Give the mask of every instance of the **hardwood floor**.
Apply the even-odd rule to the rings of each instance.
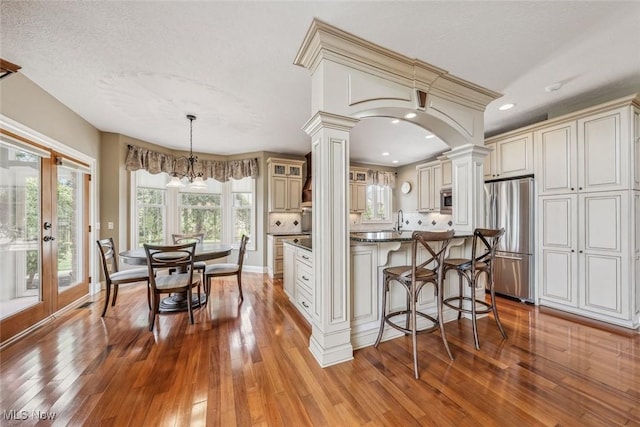
[[[40,425],[183,426],[250,426],[357,425],[522,426],[551,425],[578,426],[640,425],[640,334],[575,322],[502,298],[498,305],[509,339],[503,341],[492,318],[481,319],[479,329],[481,350],[475,350],[470,322],[463,320],[445,325],[455,361],[449,360],[437,333],[419,337],[421,378],[413,379],[411,339],[400,338],[357,351],[353,361],[322,369],[307,350],[310,328],[285,297],[280,280],[272,284],[257,274],[243,274],[244,303],[238,305],[238,292],[234,278],[215,280],[208,308],[196,311],[196,325],[190,325],[186,313],[159,316],[154,333],[148,331],[146,293],[142,286],[121,288],[117,307],[110,307],[105,318],[100,317],[101,301],[73,310],[1,352],[0,425],[35,425],[33,410],[56,417],[53,421],[40,421]]]

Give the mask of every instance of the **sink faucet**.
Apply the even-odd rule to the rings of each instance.
[[[397,213],[397,226],[396,231],[399,232],[401,231],[403,220],[404,222],[403,216],[403,212],[400,208]]]

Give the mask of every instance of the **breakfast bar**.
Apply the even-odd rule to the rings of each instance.
[[[383,270],[388,267],[411,264],[411,251],[412,231],[358,232],[350,233],[351,249],[351,342],[354,349],[370,346],[374,344],[379,330],[383,277]],[[433,315],[437,314],[437,307],[433,285],[427,284],[423,290],[418,301],[418,310]],[[398,283],[392,282],[387,299],[390,311],[397,311],[406,307],[406,295]],[[465,252],[465,240],[473,235],[466,233],[460,233],[452,240],[448,249],[450,256],[463,257]],[[444,285],[444,296],[452,296],[458,292],[457,278],[449,278]],[[386,327],[382,340],[387,340],[403,335],[399,331]],[[418,259],[422,261],[428,259],[426,251],[418,251]],[[444,311],[445,321],[451,320],[455,317],[455,313]]]

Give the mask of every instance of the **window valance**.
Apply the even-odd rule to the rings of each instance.
[[[373,185],[386,186],[391,188],[395,188],[395,173],[391,172],[372,170],[367,170],[367,184]]]
[[[180,176],[186,175],[188,170],[188,161],[186,157],[166,154],[135,146],[129,145],[125,166],[127,171],[134,171],[143,169],[152,174],[164,172],[170,175],[176,174]],[[204,180],[211,178],[224,183],[230,179],[241,179],[247,177],[258,178],[258,158],[250,158],[252,159],[230,160],[225,161],[217,160],[198,160],[195,165],[194,173],[201,173]]]

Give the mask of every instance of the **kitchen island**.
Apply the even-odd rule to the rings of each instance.
[[[383,270],[389,266],[411,265],[411,251],[412,231],[355,232],[350,233],[350,286],[351,292],[350,307],[351,343],[354,349],[370,346],[374,344],[379,330],[383,279]],[[313,278],[312,249],[311,239],[303,239],[296,242],[289,240],[284,240],[284,268],[283,287],[290,300],[308,322],[313,323],[313,312],[315,285]],[[427,284],[421,293],[418,303],[419,310],[432,315],[437,314],[437,307],[433,285]],[[392,282],[387,300],[391,311],[403,309],[406,305],[406,294],[398,283]],[[450,243],[449,256],[463,257],[468,249],[464,242],[472,235],[459,233]],[[452,273],[445,282],[444,297],[458,295],[458,278]],[[382,339],[386,340],[401,336],[402,333],[392,328],[386,328]],[[444,314],[446,321],[454,319],[458,314],[447,309]],[[418,261],[427,260],[428,254],[422,248],[418,253]]]
[[[354,349],[374,345],[380,325],[380,314],[383,283],[383,270],[388,267],[403,265],[411,265],[411,251],[412,231],[357,232],[350,233],[351,263],[351,343]],[[437,304],[433,284],[428,284],[423,288],[418,301],[417,309],[433,316],[437,315]],[[389,312],[406,309],[406,293],[398,282],[391,282],[388,296]],[[447,256],[464,257],[468,249],[464,242],[472,235],[468,234],[456,234],[450,245]],[[444,284],[444,297],[458,295],[458,278],[449,275]],[[383,341],[401,336],[401,332],[392,328],[385,328]],[[427,260],[430,255],[421,247],[417,256],[418,263]],[[446,309],[444,315],[445,321],[454,319],[458,314]],[[419,319],[419,328],[426,326],[426,320]]]

